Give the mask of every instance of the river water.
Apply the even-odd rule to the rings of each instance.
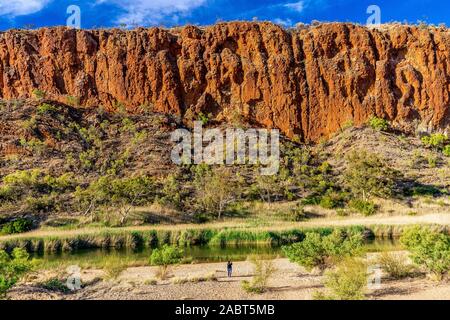
[[[71,264],[102,265],[105,261],[112,260],[119,260],[125,262],[133,262],[137,264],[148,262],[152,249],[147,248],[137,250],[123,249],[119,250],[107,249],[82,250],[72,253],[37,254],[33,256],[36,260],[52,265]],[[243,246],[230,246],[226,247],[212,246],[194,246],[184,248],[184,263],[224,262],[228,260],[237,261],[243,261],[252,256],[261,259],[270,259],[284,256],[280,247],[245,245]],[[402,248],[396,240],[376,239],[366,243],[366,251],[373,252],[399,250]]]

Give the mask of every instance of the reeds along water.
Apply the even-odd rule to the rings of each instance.
[[[395,239],[399,238],[402,234],[404,229],[409,226],[397,225],[378,225],[376,226],[372,226],[367,229],[370,229],[373,233],[374,237],[382,239]],[[450,231],[450,227],[446,226],[436,225],[429,225],[430,228],[434,231],[449,233]]]
[[[284,231],[268,231],[264,230],[206,229],[168,230],[133,231],[103,232],[65,237],[19,238],[0,242],[0,250],[5,250],[10,252],[17,247],[26,249],[30,253],[42,253],[73,252],[86,249],[104,249],[109,248],[122,249],[127,248],[134,249],[144,247],[154,248],[165,244],[183,246],[198,246],[205,245],[226,247],[227,246],[254,245],[262,245],[275,247],[301,241],[307,232],[317,232],[324,235],[329,234],[333,231],[333,228],[312,228],[308,229],[295,229]],[[351,230],[364,233],[365,237],[368,238],[374,235],[373,231],[360,226],[339,229]]]

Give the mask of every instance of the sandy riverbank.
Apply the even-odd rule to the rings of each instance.
[[[262,294],[248,294],[241,287],[241,280],[251,280],[254,266],[248,261],[234,263],[235,271],[232,278],[226,278],[224,263],[213,263],[182,265],[173,268],[170,279],[151,284],[156,277],[157,267],[140,267],[127,269],[115,280],[95,280],[103,277],[103,271],[97,270],[83,270],[81,276],[83,283],[93,283],[74,293],[65,294],[53,292],[37,287],[36,283],[51,275],[45,274],[37,275],[33,281],[19,285],[10,292],[9,297],[13,299],[83,299],[134,300],[164,300],[227,299],[231,300],[238,299],[250,300],[255,299],[279,299],[306,300],[311,299],[314,292],[323,289],[321,276],[307,272],[296,264],[291,263],[286,259],[276,259],[274,261],[277,271],[269,283],[269,290]],[[383,280],[381,289],[367,292],[367,299],[386,299],[390,300],[401,299],[441,299],[450,300],[450,281],[438,283],[423,277],[394,281]],[[173,278],[189,278],[205,276],[213,272],[218,280],[192,283],[173,284]]]

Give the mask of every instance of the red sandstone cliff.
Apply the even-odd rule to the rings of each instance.
[[[315,141],[334,132],[351,119],[356,124],[364,122],[372,115],[385,117],[401,128],[412,128],[418,125],[425,129],[448,129],[450,121],[450,31],[445,28],[426,28],[394,25],[373,29],[347,24],[326,24],[289,31],[269,23],[226,23],[203,28],[189,26],[179,29],[167,30],[156,28],[131,31],[111,30],[76,31],[64,28],[48,28],[35,31],[9,31],[0,34],[0,96],[6,99],[29,97],[35,88],[46,91],[50,98],[65,102],[68,95],[78,97],[83,106],[103,106],[111,110],[121,103],[131,111],[152,106],[158,111],[174,113],[187,117],[199,112],[212,113],[220,120],[231,119],[238,113],[255,124],[279,128],[290,137],[297,135],[306,141]]]

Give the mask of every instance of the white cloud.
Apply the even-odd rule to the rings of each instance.
[[[298,12],[302,12],[304,10],[305,6],[305,4],[303,0],[301,0],[297,2],[289,3],[285,4],[284,7],[285,7]]]
[[[289,27],[293,25],[292,20],[290,19],[285,19],[277,18],[273,20],[273,22],[280,25],[285,27]]]
[[[106,3],[113,4],[123,9],[126,13],[120,16],[119,17],[117,22],[127,24],[138,24],[147,23],[156,24],[163,21],[165,18],[169,18],[173,20],[177,19],[179,15],[184,15],[188,13],[192,10],[204,4],[208,0],[143,0],[139,1],[129,0],[97,0],[96,4]]]
[[[45,5],[46,5],[52,0],[0,0],[0,16],[4,16],[4,15],[13,17],[17,16],[21,16],[30,14],[35,13],[43,9]]]

